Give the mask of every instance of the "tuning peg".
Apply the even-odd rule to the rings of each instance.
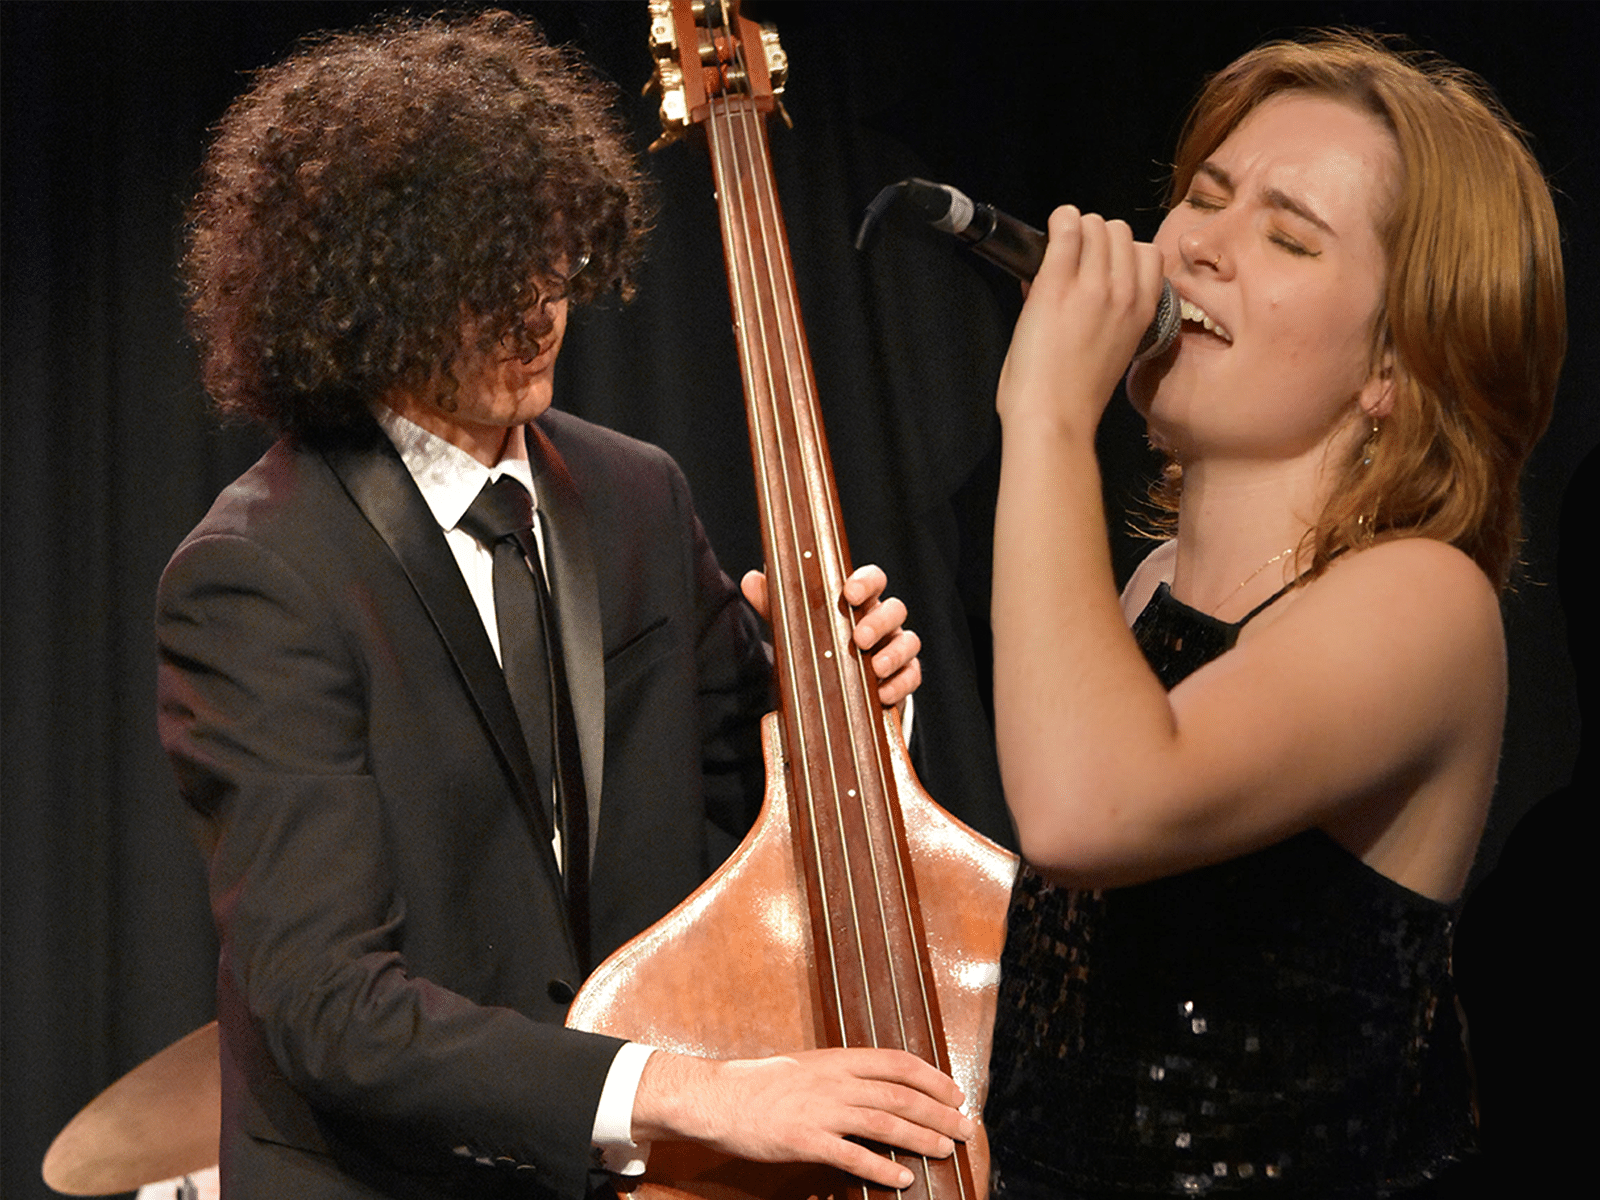
[[[676,143],[683,138],[683,130],[679,128],[668,128],[647,147],[647,152],[652,154]]]

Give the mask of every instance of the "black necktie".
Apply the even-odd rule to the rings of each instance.
[[[460,521],[460,526],[492,550],[496,621],[506,682],[528,746],[543,804],[553,795],[561,828],[563,865],[571,923],[578,950],[587,968],[588,942],[587,879],[588,854],[587,805],[574,718],[548,594],[533,533],[533,509],[527,490],[513,477],[505,475],[486,485]]]

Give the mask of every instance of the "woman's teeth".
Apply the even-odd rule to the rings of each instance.
[[[1231,334],[1221,325],[1212,319],[1205,311],[1188,299],[1180,299],[1180,314],[1183,320],[1197,323],[1207,330],[1230,344],[1232,340]]]

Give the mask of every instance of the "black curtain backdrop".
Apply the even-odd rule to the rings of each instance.
[[[357,23],[390,6],[325,3],[4,3],[3,8],[3,572],[3,1004],[2,1193],[13,1200],[48,1195],[37,1170],[50,1139],[98,1090],[211,1015],[214,955],[201,868],[155,735],[151,604],[167,556],[217,493],[266,446],[253,430],[220,427],[208,412],[182,322],[175,264],[182,213],[208,129],[253,69],[277,59],[305,32]],[[949,181],[1039,224],[1064,200],[1130,219],[1145,238],[1158,224],[1160,185],[1182,114],[1204,76],[1266,36],[1337,22],[1401,33],[1486,75],[1528,130],[1557,191],[1572,281],[1596,276],[1597,89],[1585,5],[1279,4],[749,3],[754,15],[777,22],[791,59],[790,131],[774,130],[774,153],[854,556],[884,564],[925,640],[923,780],[946,806],[1003,841],[1010,831],[1000,802],[987,715],[987,578],[997,444],[991,397],[1018,300],[1014,286],[924,231],[887,226],[864,255],[850,248],[855,223],[878,188],[911,173]],[[721,259],[704,152],[680,145],[651,158],[661,211],[640,299],[578,314],[560,365],[558,405],[667,447],[684,466],[725,569],[736,575],[761,559]],[[1555,423],[1528,472],[1525,580],[1504,603],[1512,656],[1512,705],[1500,789],[1474,881],[1485,878],[1519,817],[1571,778],[1581,730],[1555,579],[1558,506],[1579,459],[1599,441],[1594,309],[1578,304]],[[641,148],[656,136],[654,102],[637,97],[650,69],[644,0],[522,5],[617,83]],[[1118,513],[1140,494],[1152,467],[1132,411],[1115,402],[1102,432],[1109,508]],[[1125,574],[1142,548],[1118,527],[1114,553]]]

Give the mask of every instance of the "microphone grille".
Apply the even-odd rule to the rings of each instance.
[[[1176,337],[1181,324],[1180,311],[1177,296],[1169,281],[1163,279],[1163,286],[1155,316],[1138,346],[1133,361],[1138,362],[1159,355],[1169,347]]]

